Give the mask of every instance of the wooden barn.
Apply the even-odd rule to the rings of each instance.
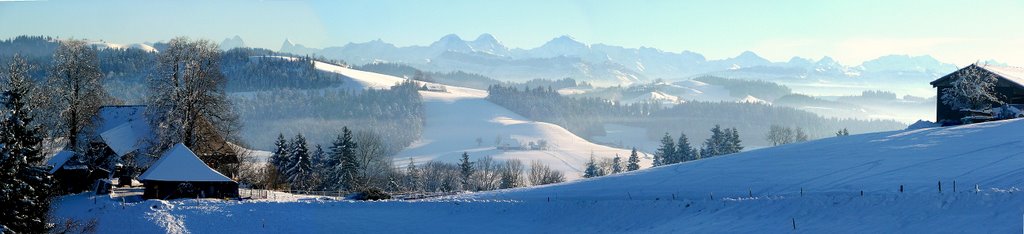
[[[205,198],[238,198],[238,183],[209,167],[191,150],[183,144],[178,143],[169,149],[138,178],[145,185],[143,199]]]
[[[58,189],[63,193],[74,193],[93,189],[93,185],[99,180],[108,178],[110,174],[108,170],[101,168],[91,168],[81,160],[81,155],[71,151],[59,151],[48,159],[46,163],[51,169],[47,172],[52,175],[56,181]]]
[[[1002,101],[1008,104],[1024,104],[1024,68],[1003,66],[973,64],[962,69],[972,69],[986,74],[990,74],[998,79],[995,90]],[[952,87],[952,82],[958,78],[959,70],[942,77],[930,83],[933,87],[937,89],[937,97],[936,122],[959,122],[959,120],[967,115],[967,113],[954,109],[949,106],[942,103],[941,98],[944,92]]]
[[[118,177],[127,179],[133,177],[135,168],[142,168],[152,163],[153,155],[146,151],[156,136],[152,130],[146,114],[146,105],[113,105],[101,107],[99,113],[100,120],[96,130],[99,136],[88,138],[100,140],[92,143],[102,150],[105,157],[118,157],[125,165],[124,170],[116,173]],[[237,151],[238,147],[226,141],[217,134],[210,132],[203,132],[211,136],[197,147],[201,151],[193,151],[208,165],[218,165],[222,166],[239,163]],[[213,128],[207,123],[202,121],[200,131],[208,131]],[[122,179],[121,181],[130,181]]]

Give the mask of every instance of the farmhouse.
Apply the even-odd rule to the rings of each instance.
[[[164,152],[160,158],[138,178],[145,185],[143,199],[203,198],[238,198],[238,183],[209,167],[191,150],[183,144],[179,143]]]
[[[991,75],[998,80],[995,87],[995,91],[1002,102],[1009,104],[1024,104],[1024,68],[1003,66],[973,64],[957,71],[944,76],[930,83],[934,88],[937,88],[936,121],[939,122],[958,121],[967,115],[967,113],[952,108],[941,101],[943,95],[948,89],[952,88],[952,82],[960,78],[958,75],[965,69],[970,69],[986,75]]]

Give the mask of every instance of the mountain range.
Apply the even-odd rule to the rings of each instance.
[[[509,48],[490,34],[483,34],[472,40],[465,40],[454,34],[449,34],[426,46],[399,47],[379,39],[361,43],[349,43],[343,46],[322,48],[309,48],[286,39],[279,51],[297,54],[315,54],[329,58],[343,60],[351,64],[362,64],[383,62],[404,63],[423,70],[445,72],[460,70],[480,74],[507,81],[521,81],[538,78],[552,79],[571,78],[587,81],[599,85],[626,85],[659,79],[672,80],[681,80],[704,75],[712,75],[744,79],[761,79],[784,83],[824,82],[828,83],[885,81],[900,84],[922,84],[955,70],[957,66],[939,61],[931,56],[887,55],[855,65],[841,64],[831,57],[816,59],[796,57],[784,62],[774,62],[764,58],[751,51],[746,51],[732,58],[710,60],[698,53],[690,51],[672,52],[648,47],[632,48],[603,44],[588,44],[577,40],[570,36],[559,36],[533,49]]]

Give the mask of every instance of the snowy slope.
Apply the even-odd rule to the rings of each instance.
[[[592,152],[598,158],[611,158],[618,154],[625,160],[630,154],[629,150],[609,147],[592,143],[559,126],[548,123],[531,121],[485,99],[487,95],[486,91],[461,87],[447,86],[448,92],[436,92],[422,91],[426,116],[424,133],[420,139],[394,157],[398,165],[405,165],[410,157],[419,163],[434,160],[457,162],[463,152],[468,152],[472,159],[487,156],[491,156],[498,160],[519,159],[526,164],[537,159],[557,170],[563,171],[569,180],[579,178]],[[338,73],[350,78],[353,82],[347,82],[343,87],[363,89],[368,88],[385,89],[404,80],[403,78],[356,70],[325,63],[316,62],[316,69]],[[494,145],[495,138],[500,137],[504,139],[514,139],[523,144],[533,141],[546,140],[549,145],[548,150],[498,150]],[[644,167],[649,165],[650,161],[644,158],[641,163]],[[476,138],[481,138],[484,143],[477,145]]]
[[[829,138],[800,144],[793,144],[744,152],[736,154],[596,179],[579,181],[548,187],[478,194],[473,197],[499,197],[523,200],[542,199],[557,193],[562,199],[626,199],[623,193],[630,191],[632,197],[662,198],[673,193],[680,198],[696,199],[708,197],[710,193],[720,196],[775,195],[797,195],[802,187],[807,192],[847,193],[863,191],[870,194],[896,193],[902,184],[908,193],[936,193],[939,181],[949,192],[955,179],[961,191],[972,190],[976,184],[984,189],[1018,187],[1024,185],[1024,148],[1024,119],[1019,119],[945,128],[930,128],[907,131],[888,132]]]
[[[319,233],[336,231],[402,233],[782,233],[798,232],[819,233],[924,233],[947,232],[996,233],[1018,232],[1022,229],[1021,215],[1024,211],[1024,196],[1019,188],[1024,182],[1024,143],[1020,140],[1024,127],[1024,119],[955,127],[911,130],[840,137],[747,152],[675,165],[555,185],[462,195],[425,201],[356,202],[301,198],[241,201],[201,200],[149,201],[125,203],[104,196],[92,200],[87,194],[66,196],[56,201],[55,216],[81,219],[97,218],[99,233]],[[938,191],[938,181],[943,181],[943,192]],[[952,180],[957,180],[957,191],[953,191]]]

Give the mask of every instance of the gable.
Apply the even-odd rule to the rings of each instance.
[[[234,182],[234,181],[209,167],[193,152],[183,144],[179,143],[164,152],[162,156],[147,170],[143,174],[139,176],[139,180],[160,181],[208,182]]]

